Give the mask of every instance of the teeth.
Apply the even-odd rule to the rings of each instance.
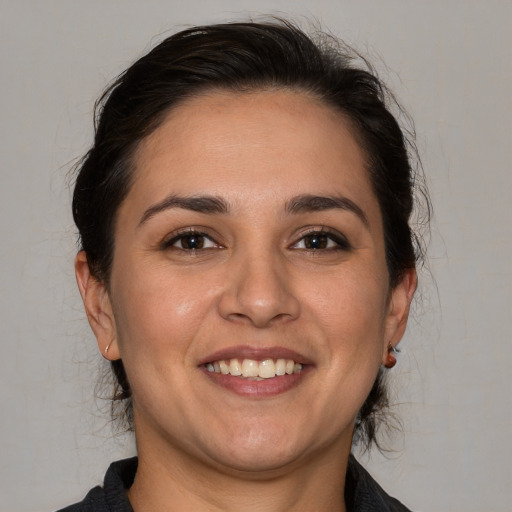
[[[229,366],[229,373],[234,376],[238,376],[242,375],[242,367],[238,360],[239,359],[231,359]]]
[[[220,361],[219,362],[220,370],[222,374],[227,375],[229,372],[229,367],[227,363],[223,360],[222,360]]]
[[[284,359],[278,359],[276,362],[275,368],[276,372],[276,375],[281,376],[286,374],[286,360]]]
[[[224,375],[241,376],[245,378],[258,379],[267,379],[288,374],[288,375],[302,373],[303,365],[292,360],[286,359],[266,359],[262,361],[258,361],[249,359],[245,359],[240,363],[239,359],[234,358],[230,360],[221,360],[206,364],[206,368],[210,372],[220,373]]]
[[[242,373],[243,377],[258,377],[259,371],[259,366],[257,361],[252,360],[248,359],[244,359],[242,363]]]
[[[275,365],[273,360],[271,359],[266,359],[268,360],[261,361],[259,364],[259,374],[258,376],[262,378],[272,378],[276,376]]]

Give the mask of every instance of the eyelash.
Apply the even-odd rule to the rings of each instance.
[[[217,248],[224,248],[219,244],[210,236],[207,233],[191,228],[173,235],[170,239],[165,240],[162,244],[162,249],[175,249],[195,253],[193,252]],[[206,239],[212,244],[207,247],[202,246],[197,248],[191,248],[174,246],[181,241],[182,245],[185,239],[197,238],[202,240],[202,244],[204,245]]]
[[[290,246],[290,248],[315,253],[321,251],[349,251],[351,247],[347,239],[339,233],[325,228],[319,229],[312,229],[300,235],[300,238]],[[210,249],[220,249],[225,248],[211,237],[211,236],[204,232],[191,228],[173,235],[170,239],[165,240],[162,244],[162,250],[175,249],[187,252],[193,253]],[[178,247],[177,244],[181,241],[182,246],[186,239],[189,239],[189,244],[194,237],[199,240],[200,247]],[[315,237],[319,240],[320,245],[325,244],[325,247],[307,247],[308,241],[310,245]],[[297,247],[302,243],[305,247]],[[205,241],[209,246],[204,247]]]
[[[319,229],[313,229],[301,234],[300,239],[291,246],[294,248],[313,253],[320,251],[350,251],[351,246],[345,236],[340,233],[331,231],[330,229],[323,228]],[[296,247],[303,242],[305,246],[307,238],[315,238],[313,237],[322,238],[327,245],[326,247],[319,247],[315,248],[311,247]],[[331,241],[334,245],[329,247]]]

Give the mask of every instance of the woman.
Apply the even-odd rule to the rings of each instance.
[[[112,464],[103,487],[94,488],[82,502],[65,511],[241,510],[289,511],[408,510],[386,494],[350,455],[353,440],[370,445],[375,439],[377,419],[386,400],[382,376],[396,363],[395,349],[403,334],[416,284],[414,236],[409,226],[415,182],[405,138],[387,106],[383,86],[369,70],[356,68],[351,51],[325,37],[316,42],[285,21],[268,24],[240,23],[194,28],[170,37],[125,71],[101,98],[94,145],[81,162],[74,195],[73,210],[82,246],[75,263],[78,284],[101,354],[110,360],[119,385],[114,398],[123,402],[136,436],[138,458]]]

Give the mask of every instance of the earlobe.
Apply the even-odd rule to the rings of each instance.
[[[88,320],[97,340],[99,350],[106,359],[115,360],[120,358],[117,341],[115,321],[109,295],[104,284],[94,277],[91,272],[88,264],[87,257],[84,251],[80,251],[75,258],[75,273],[79,290],[81,295]]]
[[[417,275],[415,269],[407,269],[404,273],[401,280],[397,286],[392,290],[388,308],[382,360],[382,364],[389,367],[391,358],[393,357],[395,347],[399,343],[405,332],[411,304],[417,285]]]

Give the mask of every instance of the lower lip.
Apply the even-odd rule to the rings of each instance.
[[[277,376],[273,378],[261,380],[252,380],[234,376],[209,371],[204,367],[201,368],[208,378],[214,383],[224,388],[241,396],[253,398],[268,398],[282,394],[297,386],[305,377],[311,368],[311,365],[303,366],[301,373],[281,376]]]

